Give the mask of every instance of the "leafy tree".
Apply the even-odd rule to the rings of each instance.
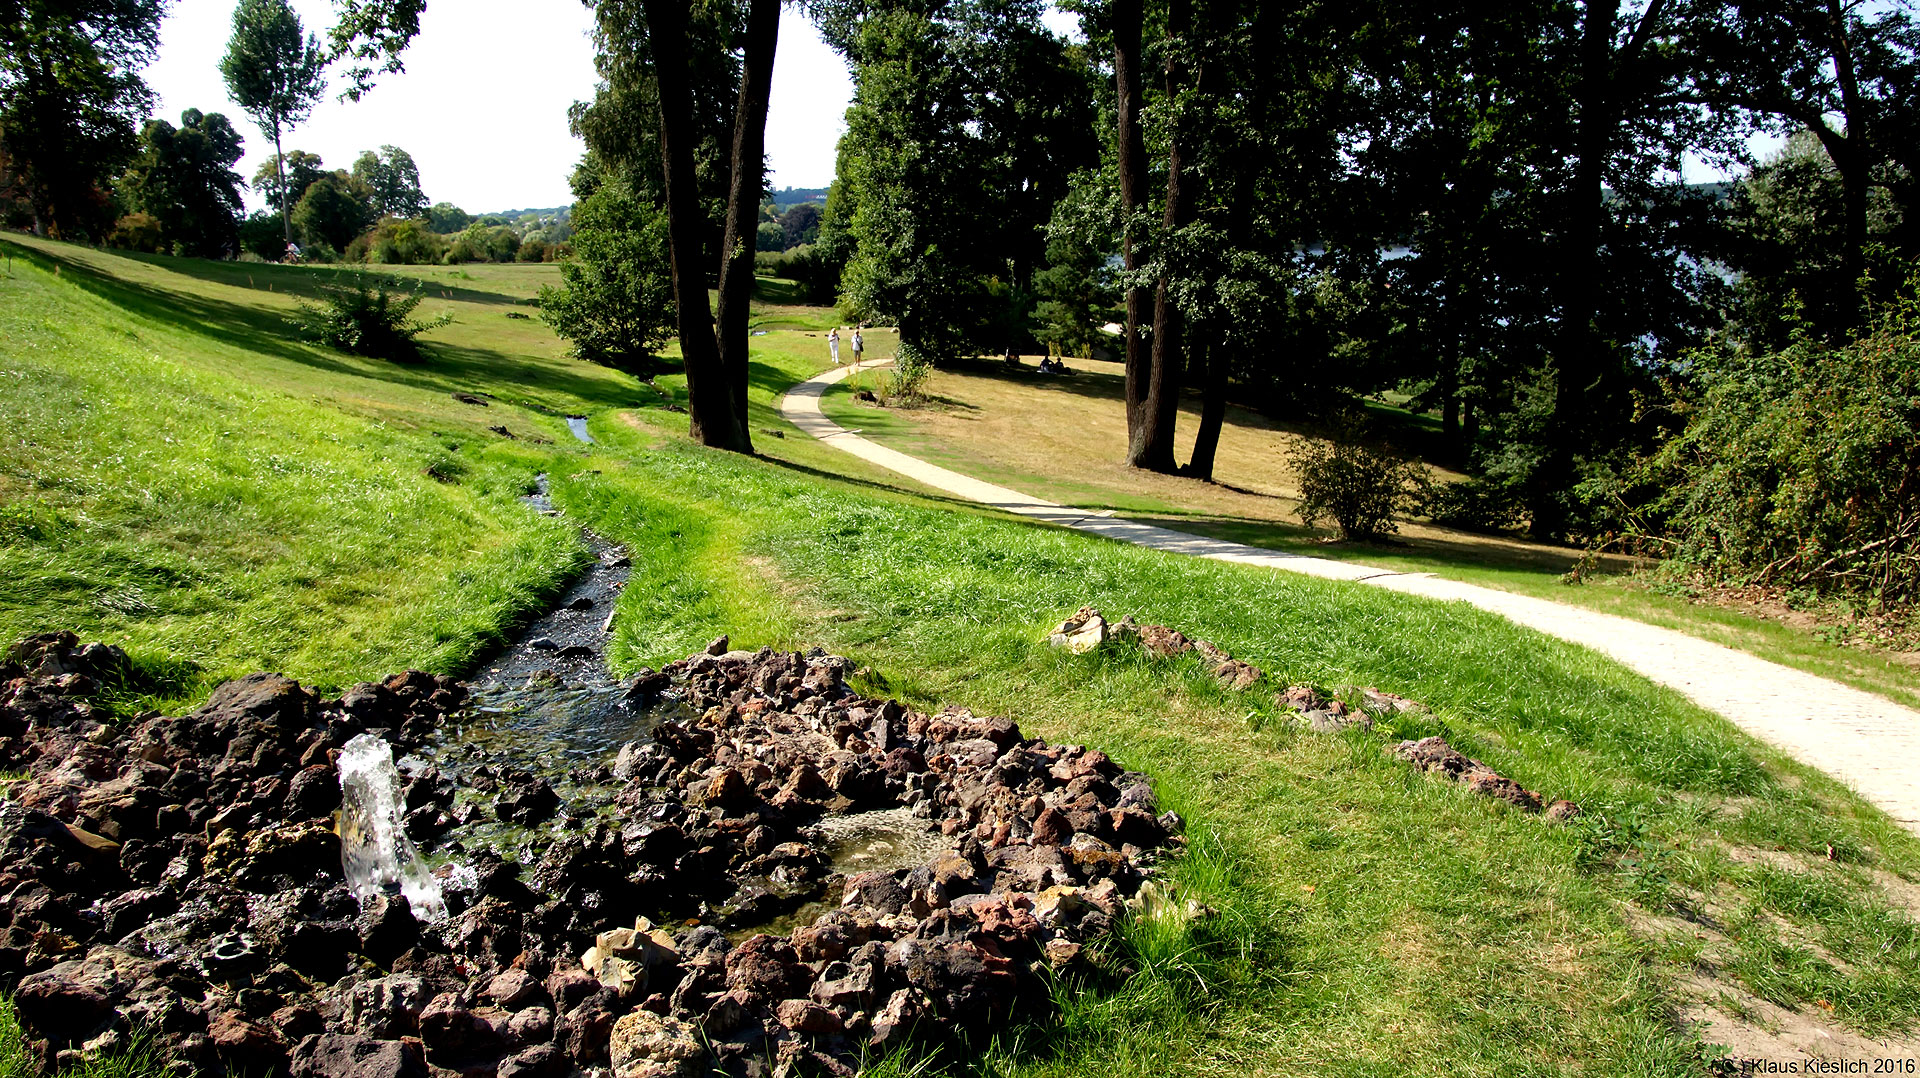
[[[383,145],[378,152],[364,151],[356,161],[352,170],[352,177],[368,190],[371,204],[379,215],[404,218],[425,218],[429,210],[429,202],[421,190],[419,173],[415,162],[405,150],[391,145]]]
[[[544,318],[558,334],[570,340],[576,357],[648,378],[658,366],[654,355],[671,336],[675,322],[666,215],[619,181],[604,182],[574,207],[573,256],[561,262],[563,288],[543,287],[538,300]]]
[[[822,215],[820,206],[807,201],[791,207],[779,216],[777,222],[783,234],[783,250],[813,243],[818,238]]]
[[[1858,268],[1850,256],[1844,180],[1817,136],[1807,130],[1793,135],[1777,155],[1756,169],[1733,189],[1725,243],[1708,250],[1736,272],[1732,336],[1756,352],[1785,349],[1796,336],[1805,335],[1836,345],[1848,340],[1862,305]],[[1905,215],[1892,190],[1881,187],[1870,192],[1864,265],[1871,281],[1898,282],[1906,274],[1897,239]]]
[[[242,158],[242,139],[222,114],[189,109],[182,113],[179,129],[163,120],[148,120],[142,134],[142,150],[118,184],[122,198],[135,209],[159,221],[166,243],[177,252],[201,257],[222,258],[235,254],[239,248],[238,221],[242,206],[240,193],[241,177],[230,168]]]
[[[596,6],[596,33],[603,84],[593,105],[575,110],[574,121],[609,177],[627,178],[637,193],[655,194],[666,211],[682,356],[688,380],[690,434],[705,445],[751,452],[746,413],[747,317],[753,286],[753,245],[746,237],[755,230],[764,183],[764,129],[779,22],[779,0],[748,0],[740,5],[695,3],[690,0],[609,0]],[[718,315],[707,299],[707,282],[718,255]],[[711,227],[714,187],[725,208],[717,237]],[[731,124],[715,123],[726,116],[731,97]]]
[[[489,262],[514,262],[522,241],[520,234],[510,225],[487,226],[482,219],[472,224],[455,238],[447,249],[446,260],[451,263],[480,261]]]
[[[373,228],[354,239],[345,252],[346,261],[389,264],[434,264],[440,262],[446,243],[420,220],[388,216],[380,219]]]
[[[103,187],[137,151],[136,123],[151,112],[152,94],[136,73],[155,55],[164,0],[10,0],[0,4],[0,148],[6,155],[9,186],[24,195],[37,233],[77,238],[104,233],[113,215]]]
[[[278,211],[260,210],[252,213],[239,223],[238,230],[239,242],[242,250],[264,260],[277,260],[285,255],[286,245],[284,224]]]
[[[401,55],[419,31],[419,19],[425,8],[425,0],[334,0],[338,18],[329,32],[330,46],[328,61],[350,60],[347,71],[348,87],[342,96],[356,102],[370,90],[377,75],[405,71]]]
[[[307,246],[324,245],[323,255],[336,256],[376,219],[365,193],[343,169],[322,176],[310,184],[292,211],[292,223]]]
[[[1100,327],[1108,322],[1117,283],[1107,271],[1108,238],[1102,197],[1109,192],[1096,176],[1087,173],[1074,191],[1057,205],[1049,231],[1046,267],[1035,275],[1035,289],[1039,302],[1034,315],[1040,324],[1035,337],[1061,355],[1084,355],[1095,344]]]
[[[1029,294],[1031,275],[1044,259],[1044,227],[1072,172],[1097,158],[1091,133],[1090,76],[1083,57],[1048,32],[1039,20],[1042,5],[1018,0],[970,0],[963,3],[882,5],[847,24],[847,36],[833,42],[854,62],[856,86],[820,246],[830,253],[845,252],[844,301],[857,316],[898,322],[903,363],[937,363],[974,349],[998,349],[1016,341],[1005,306]]]
[[[433,231],[444,235],[458,232],[466,228],[474,218],[458,207],[448,202],[439,202],[429,207],[426,214],[429,225]]]
[[[1903,204],[1912,205],[1920,134],[1920,102],[1914,91],[1920,76],[1920,33],[1906,4],[1867,4],[1837,0],[1727,0],[1698,28],[1696,50],[1701,62],[1691,88],[1693,99],[1716,107],[1743,110],[1784,134],[1806,129],[1820,142],[1839,181],[1844,227],[1841,265],[1849,280],[1859,281],[1867,268],[1874,189],[1889,188]],[[1857,326],[1863,308],[1857,304],[1845,312],[1848,327]]]
[[[780,251],[786,248],[786,232],[775,222],[762,221],[757,227],[755,251]]]
[[[278,153],[258,167],[252,181],[252,187],[266,197],[270,205],[277,210],[291,202],[297,201],[311,183],[326,173],[322,157],[296,149],[285,154],[283,159]]]
[[[283,163],[282,132],[305,120],[325,90],[325,58],[315,37],[303,32],[301,21],[287,0],[240,0],[233,17],[233,34],[219,68],[232,97],[263,132],[268,133],[274,145],[276,170]],[[287,227],[286,241],[291,243],[293,220],[288,204],[294,194],[284,174],[279,178],[279,206]]]

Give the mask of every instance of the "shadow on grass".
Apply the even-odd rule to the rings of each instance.
[[[431,341],[424,342],[422,361],[404,365],[356,359],[297,343],[283,313],[131,281],[107,274],[81,261],[29,247],[8,244],[22,258],[135,315],[180,328],[244,350],[261,353],[329,373],[370,378],[412,388],[438,392],[469,391],[497,386],[533,386],[570,395],[599,407],[632,404],[635,391],[597,379],[571,373],[563,366],[545,365],[478,348]],[[164,267],[174,269],[176,263],[200,262],[201,266],[234,266],[237,272],[254,264],[167,260]],[[284,272],[301,272],[301,267],[275,267]],[[161,265],[157,255],[143,260]]]
[[[1568,571],[1580,555],[1577,550],[1555,551],[1517,545],[1491,544],[1466,538],[1457,540],[1427,536],[1405,537],[1373,542],[1354,540],[1324,542],[1325,535],[1300,525],[1222,514],[1199,514],[1177,517],[1122,513],[1128,519],[1161,527],[1260,547],[1339,560],[1364,562],[1370,558],[1416,558],[1445,567],[1527,571],[1558,576]],[[1609,571],[1627,572],[1632,566],[1624,563],[1607,565]]]
[[[528,300],[495,291],[445,283],[432,278],[389,272],[375,265],[342,264],[336,265],[293,265],[213,260],[118,251],[114,255],[174,273],[215,284],[255,289],[270,282],[279,292],[315,299],[325,287],[341,283],[342,278],[357,275],[387,284],[389,288],[410,291],[417,289],[425,296],[488,306],[531,306]]]
[[[1121,375],[1078,369],[1065,376],[1042,375],[1031,365],[1012,368],[997,360],[967,359],[948,364],[943,370],[1046,392],[1058,393],[1119,405],[1125,401],[1125,379]],[[1379,427],[1378,433],[1395,448],[1419,459],[1445,465],[1452,457],[1436,419],[1370,400],[1332,395],[1324,402],[1329,409],[1347,402],[1361,407]],[[1230,401],[1227,420],[1230,425],[1323,438],[1327,432],[1309,411],[1302,408],[1300,418],[1278,419],[1268,407],[1243,399]],[[1182,422],[1197,422],[1202,402],[1198,393],[1182,390]]]

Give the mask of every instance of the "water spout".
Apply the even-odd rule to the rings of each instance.
[[[413,843],[406,836],[402,819],[405,807],[400,778],[389,744],[377,735],[362,733],[345,744],[338,761],[343,802],[339,819],[343,869],[348,883],[362,901],[376,894],[405,894],[416,917],[425,922],[439,921],[447,915],[438,881],[429,873]]]

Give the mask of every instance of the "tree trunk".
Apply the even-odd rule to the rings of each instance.
[[[1845,137],[1826,147],[1842,179],[1847,244],[1843,264],[1848,274],[1849,283],[1856,286],[1865,272],[1864,252],[1867,241],[1867,213],[1870,154],[1865,151],[1872,136],[1867,129],[1869,109],[1861,96],[1846,20],[1846,9],[1839,0],[1826,0],[1836,80],[1839,86],[1845,126]],[[1823,121],[1817,128],[1830,129]]]
[[[643,6],[652,45],[660,113],[660,141],[678,330],[689,397],[690,436],[704,445],[751,453],[751,443],[734,410],[726,370],[721,365],[707,293],[703,236],[705,220],[699,201],[693,152],[693,108],[686,64],[689,0],[644,0]]]
[[[1168,273],[1164,268],[1155,292],[1151,371],[1142,405],[1140,427],[1129,463],[1136,468],[1164,472],[1175,471],[1174,441],[1183,368],[1184,319],[1168,289]],[[1177,117],[1169,144],[1168,171],[1164,223],[1169,235],[1190,222],[1192,213],[1191,178],[1183,177],[1182,143]],[[1191,0],[1172,0],[1169,11],[1169,34],[1182,39],[1191,31]],[[1178,54],[1169,58],[1165,70],[1166,94],[1170,105],[1184,87],[1187,71]]]
[[[1139,267],[1132,218],[1140,204],[1146,164],[1143,134],[1139,114],[1142,98],[1140,68],[1143,13],[1143,0],[1114,0],[1113,21],[1118,127],[1118,166],[1121,209],[1125,222],[1122,238],[1123,267],[1130,273]],[[1126,316],[1124,347],[1126,414],[1129,440],[1128,461],[1134,464],[1142,451],[1143,407],[1151,374],[1151,357],[1140,337],[1149,291],[1141,287],[1128,287],[1125,294]]]
[[[731,404],[742,435],[750,441],[747,400],[750,303],[755,283],[754,270],[758,215],[764,183],[765,131],[780,15],[780,0],[752,0],[748,16],[744,61],[732,148],[732,180],[723,240],[718,300],[717,346],[720,364],[731,387]]]
[[[1229,352],[1223,344],[1200,342],[1194,348],[1197,366],[1204,370],[1202,411],[1192,454],[1184,474],[1207,481],[1212,481],[1219,438],[1223,424],[1228,384]]]
[[[280,210],[283,220],[283,247],[281,256],[284,261],[286,255],[286,250],[292,243],[289,203],[289,195],[284,164],[280,126],[276,118],[272,128],[274,141]]]
[[[1441,399],[1443,439],[1452,460],[1456,465],[1464,462],[1465,456],[1461,444],[1458,344],[1456,338],[1450,336],[1442,359],[1438,389]]]
[[[1532,533],[1541,538],[1562,536],[1569,522],[1564,498],[1573,485],[1575,456],[1588,419],[1589,395],[1602,373],[1597,327],[1598,257],[1604,211],[1605,166],[1616,122],[1611,70],[1619,0],[1592,0],[1586,5],[1577,104],[1574,171],[1564,210],[1564,241],[1559,256],[1558,302],[1560,318],[1553,364],[1554,399],[1545,455],[1531,482],[1528,501]]]

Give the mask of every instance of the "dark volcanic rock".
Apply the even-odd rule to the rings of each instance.
[[[909,1033],[995,1029],[1018,1012],[1049,1006],[1049,971],[1069,969],[1179,838],[1145,782],[1098,751],[1027,739],[1012,720],[951,708],[934,716],[852,692],[842,657],[714,646],[611,692],[628,706],[673,709],[608,765],[575,760],[513,765],[485,744],[443,741],[466,697],[460,684],[414,671],[359,685],[330,701],[277,674],[256,674],[223,685],[194,713],[107,727],[92,712],[87,685],[131,676],[122,656],[63,637],[22,644],[0,693],[0,765],[28,771],[0,812],[0,881],[7,896],[0,960],[26,1031],[42,1056],[146,1027],[188,1066],[238,1065],[324,1078],[565,1075],[591,1067],[653,1078],[769,1069],[844,1074]],[[405,827],[416,842],[444,834],[446,919],[428,924],[400,894],[354,897],[340,868],[338,750],[365,731],[385,738],[402,764]],[[842,876],[833,867],[873,827],[888,861]],[[721,929],[763,924],[806,907],[826,912],[731,945]],[[488,836],[506,831],[518,849],[493,853]]]
[[[427,1078],[428,1070],[420,1049],[412,1042],[330,1034],[309,1036],[301,1041],[292,1055],[291,1072],[294,1078]]]

